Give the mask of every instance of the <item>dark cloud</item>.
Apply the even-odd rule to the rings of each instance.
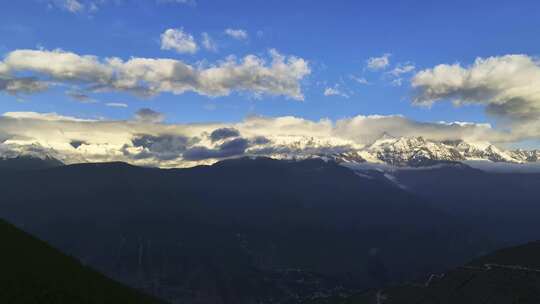
[[[138,135],[132,139],[133,146],[146,148],[142,152],[135,156],[139,159],[154,157],[160,160],[171,160],[180,157],[185,150],[190,146],[197,143],[200,140],[196,137],[189,138],[181,135],[170,135],[166,134],[157,136],[142,134],[143,135]]]
[[[213,141],[212,142],[233,137],[237,137],[240,136],[240,132],[237,130],[233,128],[222,128],[214,130],[210,135],[210,139]]]
[[[86,144],[86,142],[85,141],[77,140],[72,140],[70,143],[71,146],[76,149],[82,145],[82,144]]]
[[[193,161],[208,159],[217,158],[223,158],[241,155],[245,153],[245,151],[249,146],[249,141],[243,138],[237,138],[226,142],[222,144],[216,149],[209,149],[205,147],[200,146],[194,147],[188,150],[183,153],[183,159]]]
[[[88,95],[84,93],[75,91],[70,91],[66,93],[69,97],[79,102],[84,103],[96,103],[96,100],[95,100]]]
[[[491,103],[486,106],[486,112],[491,115],[503,118],[509,118],[520,121],[528,120],[529,121],[537,121],[540,116],[540,105],[532,104],[527,100],[523,98],[511,98],[506,101],[502,104],[495,103]]]
[[[162,113],[160,113],[148,108],[141,108],[134,114],[135,120],[147,123],[158,123],[163,121],[165,117]]]
[[[6,93],[14,95],[21,94],[30,94],[44,91],[48,88],[48,84],[33,77],[22,77],[20,78],[10,78],[4,79],[0,78],[0,92],[3,91],[8,92]]]
[[[256,145],[263,145],[268,144],[272,141],[267,138],[263,136],[258,136],[256,137],[251,139],[251,144]]]

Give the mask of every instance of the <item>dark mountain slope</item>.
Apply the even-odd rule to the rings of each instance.
[[[481,266],[487,264],[516,265],[528,268],[540,269],[540,241],[536,241],[527,244],[503,249],[499,250],[475,260],[468,264],[470,266]]]
[[[435,204],[434,206],[468,221],[478,229],[482,229],[508,246],[540,238],[540,202],[538,198],[540,193],[540,174],[532,173],[495,173],[483,171],[464,166],[447,166],[445,167],[422,170],[400,170],[396,172],[397,180],[409,190]]]
[[[74,259],[66,256],[43,242],[31,236],[0,220],[0,239],[4,245],[0,251],[0,302],[13,304],[26,303],[90,303],[157,303],[157,301],[121,285],[82,265]]]
[[[525,245],[504,249],[478,259],[464,266],[440,275],[433,276],[426,283],[404,285],[377,291],[373,291],[346,298],[319,300],[311,303],[344,304],[369,304],[373,303],[396,304],[475,304],[479,303],[502,304],[533,304],[540,303],[540,257],[540,241]]]
[[[372,179],[360,177],[350,170],[334,163],[312,160],[296,162],[265,159],[239,159],[221,162],[215,165],[178,170],[164,170],[135,167],[120,163],[75,165],[31,172],[2,173],[5,186],[0,204],[0,211],[11,221],[118,280],[170,300],[192,303],[284,303],[315,295],[320,291],[331,293],[379,286],[412,278],[458,264],[492,246],[451,217],[429,206],[427,202],[394,186]]]

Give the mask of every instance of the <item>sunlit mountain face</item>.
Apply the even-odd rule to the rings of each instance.
[[[50,295],[72,303],[90,298],[100,303],[117,303],[103,291],[89,292],[99,285],[129,297],[153,302],[206,304],[387,303],[505,303],[540,303],[537,291],[536,260],[466,264],[497,249],[540,240],[540,62],[539,58],[540,4],[535,1],[414,1],[359,1],[63,0],[23,0],[0,4],[0,182],[0,225],[4,219],[15,244],[27,233],[49,244],[27,243],[68,262],[83,279],[72,284],[57,272],[58,284],[32,288],[32,278],[47,281],[37,270],[48,263],[45,257],[39,267],[16,267],[26,260],[0,251],[0,257],[14,273],[0,278],[0,286],[15,286],[8,300],[0,290],[0,303],[29,303]],[[516,293],[499,290],[508,271],[508,286],[518,286]],[[102,282],[87,289],[86,276]],[[519,255],[531,256],[531,242]],[[26,289],[28,298],[16,298]],[[103,279],[96,271],[117,282]]]

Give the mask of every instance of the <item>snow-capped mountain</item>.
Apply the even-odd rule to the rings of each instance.
[[[422,167],[435,165],[443,163],[455,163],[469,161],[487,161],[491,162],[521,164],[540,161],[540,150],[505,150],[486,142],[468,142],[460,140],[446,141],[439,141],[429,140],[422,137],[394,137],[388,134],[384,135],[369,145],[359,145],[355,141],[327,136],[323,137],[307,136],[286,136],[278,135],[259,140],[251,140],[250,146],[242,153],[233,157],[250,156],[257,157],[261,156],[279,159],[294,159],[321,158],[341,163],[356,164],[366,163],[387,165],[395,167]],[[36,144],[24,145],[12,145],[0,144],[0,159],[16,158],[22,156],[40,159],[55,159],[67,164],[89,162],[82,149],[75,149],[77,153],[67,151],[59,151]],[[167,166],[172,167],[181,167],[205,164],[211,164],[223,158],[210,159],[197,162],[185,163],[179,153],[179,159]],[[116,153],[120,158],[103,159],[103,161],[123,161],[141,165],[128,158],[122,158],[123,154]]]
[[[297,139],[292,146],[282,143],[273,152],[288,151],[290,154],[280,153],[270,153],[270,157],[281,158],[292,158],[291,155],[296,158],[322,157],[345,163],[377,163],[400,167],[414,167],[427,166],[441,163],[471,161],[478,161],[503,162],[520,164],[539,161],[540,157],[540,150],[504,150],[486,142],[472,143],[460,140],[450,141],[438,141],[428,140],[422,137],[394,137],[385,133],[383,136],[371,144],[360,148],[351,146],[341,141],[339,146],[331,142],[323,142],[312,139]]]
[[[55,151],[51,149],[45,149],[39,145],[33,144],[22,146],[24,145],[12,145],[0,144],[0,159],[5,159],[22,158],[20,157],[39,159],[43,160],[52,159],[62,159],[61,155]]]
[[[369,155],[371,160],[379,161],[390,165],[401,166],[419,166],[432,164],[435,162],[457,162],[473,160],[482,160],[496,162],[521,163],[536,162],[540,155],[540,151],[536,150],[529,151],[521,150],[504,150],[488,143],[470,143],[463,141],[435,141],[427,140],[421,137],[401,137],[397,138],[385,135],[370,145],[362,149],[364,155]]]

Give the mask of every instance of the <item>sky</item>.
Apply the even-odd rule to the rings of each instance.
[[[22,0],[1,4],[0,17],[0,111],[8,118],[48,120],[52,117],[66,117],[104,122],[135,121],[174,126],[197,124],[222,125],[243,123],[255,117],[278,120],[287,117],[308,123],[330,122],[335,130],[339,122],[370,117],[389,120],[392,116],[416,124],[432,124],[435,129],[444,129],[442,122],[471,123],[483,130],[487,124],[490,130],[483,138],[460,131],[461,137],[493,141],[512,147],[538,148],[540,103],[540,66],[538,61],[540,28],[540,3],[533,1],[284,1],[135,0]],[[447,136],[447,131],[436,134],[421,128],[406,134],[440,138]],[[393,128],[377,128],[367,138],[376,137],[382,132],[400,133],[399,123],[392,123]],[[154,113],[155,117],[145,121],[140,113]],[[360,145],[366,141],[356,135],[351,139]]]

